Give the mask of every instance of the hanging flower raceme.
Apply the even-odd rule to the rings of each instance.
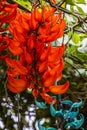
[[[13,55],[18,57],[18,61],[17,59],[12,59],[8,58],[7,57],[6,62],[9,67],[7,72],[8,76],[8,86],[10,90],[10,91],[15,92],[15,93],[24,91],[27,87],[32,89],[32,93],[35,98],[39,95],[46,101],[50,104],[55,99],[51,97],[51,96],[46,93],[51,92],[55,94],[62,94],[64,93],[68,90],[69,84],[68,80],[65,84],[62,85],[54,86],[56,80],[61,80],[62,76],[62,72],[64,67],[64,65],[62,57],[64,53],[64,49],[65,47],[63,43],[62,46],[58,47],[52,47],[51,43],[49,42],[52,42],[58,38],[63,36],[63,34],[65,26],[65,22],[60,13],[57,15],[55,15],[55,9],[51,7],[44,7],[41,9],[34,7],[34,10],[30,13],[22,12],[18,10],[16,18],[10,24],[10,31],[13,35],[13,39],[10,40],[10,42],[9,47],[8,45],[9,50]]]

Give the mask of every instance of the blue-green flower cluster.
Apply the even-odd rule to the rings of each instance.
[[[61,100],[58,94],[57,97],[59,97],[59,110],[56,110],[55,105],[56,104],[50,104],[50,110],[51,116],[56,117],[60,117],[62,120],[62,124],[65,129],[80,129],[78,128],[84,129],[82,128],[80,127],[82,126],[84,122],[84,118],[83,114],[79,114],[79,110],[82,104],[82,100],[80,98],[79,100],[81,101],[77,102],[73,102],[70,100]],[[37,107],[42,108],[40,109],[45,109],[49,106],[48,105],[46,102],[39,102],[36,100],[35,102]],[[40,119],[38,123],[38,128],[41,130],[57,130],[57,129],[52,127],[48,128],[43,127],[45,126],[40,125]]]

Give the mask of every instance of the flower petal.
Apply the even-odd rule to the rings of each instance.
[[[45,93],[40,93],[40,94],[45,101],[49,104],[53,103],[51,102],[55,103],[56,102],[56,98],[53,98],[49,95]]]
[[[69,86],[69,82],[67,80],[66,83],[62,85],[55,86],[51,86],[49,87],[49,91],[55,94],[63,94],[64,93],[68,90]]]
[[[20,79],[16,79],[10,76],[8,78],[8,87],[11,92],[16,93],[21,92],[25,90],[27,86],[27,84],[26,80]]]
[[[32,90],[32,95],[34,96],[35,100],[38,95],[38,90],[39,89],[35,88]]]

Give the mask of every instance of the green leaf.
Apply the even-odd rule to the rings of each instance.
[[[70,5],[70,9],[73,13],[74,11],[74,6],[72,5]]]
[[[66,3],[72,5],[74,5],[74,0],[65,0]]]
[[[79,11],[80,14],[86,15],[84,11],[81,7],[77,6],[76,6],[78,11]]]
[[[72,60],[69,58],[65,57],[65,62],[67,62],[72,65],[73,65],[73,60]]]
[[[46,1],[44,0],[40,0],[41,4],[44,5],[46,4]]]
[[[86,4],[85,0],[75,0],[77,4]]]
[[[74,43],[77,43],[75,44],[79,43],[80,39],[80,37],[75,31],[72,38],[72,39]]]
[[[32,7],[31,3],[27,0],[13,0],[16,2],[20,5],[24,7],[30,11],[31,11]]]
[[[65,2],[68,4],[72,5],[79,4],[86,4],[85,0],[66,0]]]

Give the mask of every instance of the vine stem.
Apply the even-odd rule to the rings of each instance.
[[[7,84],[7,78],[4,84],[5,93],[6,95],[5,94],[7,104],[8,102],[8,96],[6,84]]]
[[[20,111],[19,110],[20,106],[19,101],[20,95],[21,94],[17,93],[17,103],[18,109],[17,107],[18,115],[18,130],[22,130],[20,128]]]

